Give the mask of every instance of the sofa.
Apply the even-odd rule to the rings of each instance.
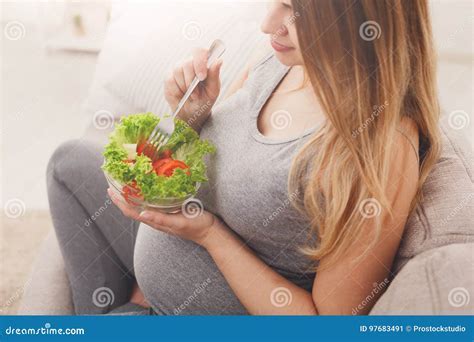
[[[99,57],[95,77],[82,111],[90,120],[90,124],[83,138],[103,144],[114,123],[121,114],[148,111],[161,113],[167,110],[162,93],[162,83],[165,73],[181,58],[189,54],[193,46],[206,46],[213,38],[220,37],[229,45],[224,58],[222,86],[224,94],[231,81],[256,51],[262,49],[265,37],[259,33],[259,23],[265,9],[262,5],[249,6],[241,2],[237,3],[204,3],[199,7],[186,4],[145,4],[131,8],[117,6],[113,9],[104,45]],[[472,213],[474,209],[473,158],[472,147],[462,132],[453,127],[447,115],[443,117],[440,124],[443,141],[442,156],[429,176],[423,190],[423,200],[408,219],[403,238],[392,268],[391,281],[386,290],[372,308],[370,315],[474,315],[474,273],[474,225]],[[57,241],[53,230],[41,247],[23,294],[19,315],[69,315],[74,314],[71,292]]]

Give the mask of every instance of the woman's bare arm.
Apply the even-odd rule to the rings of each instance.
[[[415,195],[419,174],[418,160],[408,138],[397,132],[395,145],[397,149],[396,154],[393,158],[388,193],[389,198],[393,205],[393,218],[389,217],[383,210],[380,214],[383,223],[379,241],[359,263],[355,264],[351,262],[366,248],[370,240],[374,238],[373,228],[374,218],[367,219],[365,239],[357,243],[351,251],[335,266],[317,273],[313,288],[313,300],[321,314],[368,314],[375,303],[388,286],[388,281],[391,275],[391,267],[399,245],[409,213],[411,201]],[[418,141],[417,137],[413,137],[411,141]],[[325,264],[323,259],[320,264]]]

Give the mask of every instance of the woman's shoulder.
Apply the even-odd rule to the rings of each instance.
[[[418,138],[418,126],[414,119],[411,118],[407,116],[403,116],[398,126],[399,130],[403,131],[411,137],[413,138],[414,137]]]
[[[407,117],[402,119],[397,130],[394,140],[389,170],[389,177],[390,185],[388,189],[388,197],[393,200],[395,206],[404,206],[412,201],[415,195],[417,190],[420,172],[419,164],[418,127],[416,123],[413,119]]]
[[[402,144],[398,146],[404,146],[402,145],[408,146],[408,149],[412,149],[415,153],[417,159],[419,159],[419,131],[417,123],[411,117],[405,116],[401,119],[397,129],[398,134],[397,137],[397,143]]]

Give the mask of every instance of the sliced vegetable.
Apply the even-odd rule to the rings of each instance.
[[[129,185],[125,185],[122,190],[124,199],[130,204],[135,204],[131,198],[134,198],[139,200],[143,200],[143,196],[141,194],[140,190],[137,185],[137,183],[134,179]]]
[[[153,150],[148,146],[147,145],[146,141],[138,144],[137,145],[137,155],[142,155],[142,154],[147,156],[150,158],[152,158]]]
[[[160,158],[171,158],[172,152],[172,150],[168,149],[164,150],[164,151],[160,153]]]
[[[137,155],[142,155],[144,148],[145,148],[146,142],[142,142],[138,144],[137,143],[136,150]]]
[[[186,174],[190,176],[189,168],[184,162],[177,160],[170,160],[158,168],[157,173],[158,175],[162,175],[168,177],[172,176],[175,169],[178,168],[186,170]]]
[[[137,154],[136,149],[137,151],[137,144],[123,144],[123,146],[127,153],[127,160],[135,160]]]
[[[160,159],[154,162],[153,165],[153,169],[157,172],[160,167],[169,161],[173,160],[170,158],[163,158],[165,159]]]

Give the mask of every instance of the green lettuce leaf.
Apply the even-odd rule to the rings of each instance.
[[[203,159],[205,155],[215,153],[216,150],[214,146],[207,141],[202,141],[198,140],[193,142],[183,144],[173,153],[173,158],[184,161],[190,168],[192,180],[196,182],[203,182],[207,181],[206,172],[206,165]]]
[[[143,114],[136,114],[122,117],[120,123],[116,126],[114,131],[111,136],[111,140],[114,140],[120,144],[129,143],[136,143],[147,138],[151,133],[159,121],[159,117],[151,113],[145,113]]]

